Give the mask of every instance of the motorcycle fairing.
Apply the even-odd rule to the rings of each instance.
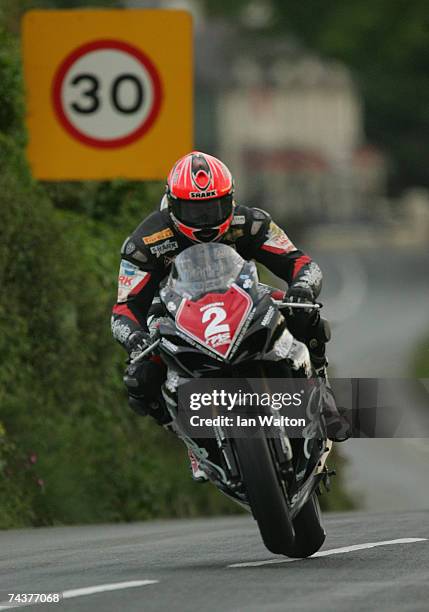
[[[240,288],[237,284],[233,283],[225,293],[208,293],[199,299],[194,301],[184,297],[176,314],[176,325],[180,331],[211,351],[227,360],[243,325],[252,309],[253,302],[247,292]]]

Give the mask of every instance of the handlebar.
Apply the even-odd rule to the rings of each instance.
[[[150,345],[140,353],[133,359],[130,362],[130,364],[134,364],[137,363],[143,359],[148,353],[152,352],[154,348],[156,348],[159,344],[161,340],[159,339]]]
[[[317,303],[313,304],[309,303],[307,303],[283,302],[282,300],[272,300],[279,309],[287,308],[308,309],[321,309],[322,305]]]

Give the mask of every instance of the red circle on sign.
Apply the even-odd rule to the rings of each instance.
[[[100,148],[113,148],[127,145],[137,140],[150,129],[159,113],[162,101],[163,94],[161,80],[157,70],[153,63],[142,51],[127,43],[115,40],[106,39],[91,42],[80,46],[67,56],[58,68],[53,81],[52,94],[52,101],[57,117],[64,129],[77,139],[87,145]],[[153,90],[153,103],[149,113],[140,125],[128,135],[117,138],[109,139],[102,139],[89,136],[76,128],[66,115],[63,108],[61,96],[64,79],[70,68],[79,58],[88,53],[101,49],[109,49],[118,50],[130,54],[141,63],[148,73],[152,82]]]

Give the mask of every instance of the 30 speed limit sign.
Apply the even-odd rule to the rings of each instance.
[[[53,104],[59,120],[70,134],[86,144],[96,147],[118,147],[134,141],[142,136],[152,125],[159,113],[162,97],[162,86],[160,77],[156,68],[151,60],[137,48],[118,40],[101,40],[88,43],[74,50],[63,62],[56,73],[53,85]]]
[[[24,20],[24,61],[27,92],[27,122],[30,138],[28,154],[33,173],[39,179],[100,179],[118,177],[141,179],[162,179],[175,159],[192,148],[192,73],[191,22],[188,14],[181,11],[147,10],[124,10],[120,11],[29,11]]]

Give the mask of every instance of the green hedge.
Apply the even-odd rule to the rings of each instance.
[[[0,136],[0,207],[2,214],[0,237],[0,347],[2,358],[0,373],[0,394],[1,418],[8,435],[7,452],[2,452],[2,460],[7,466],[11,444],[24,459],[11,469],[3,470],[5,498],[16,497],[15,483],[25,483],[30,478],[26,464],[33,457],[31,486],[23,486],[21,499],[14,504],[15,520],[9,505],[0,505],[0,525],[30,523],[46,524],[140,519],[156,516],[177,516],[228,510],[230,504],[207,488],[191,488],[185,453],[175,438],[149,421],[136,417],[129,411],[121,382],[124,359],[123,350],[112,341],[109,322],[111,305],[114,301],[119,248],[127,232],[153,204],[154,186],[117,183],[93,185],[38,185],[31,180],[22,154],[10,138]]]

